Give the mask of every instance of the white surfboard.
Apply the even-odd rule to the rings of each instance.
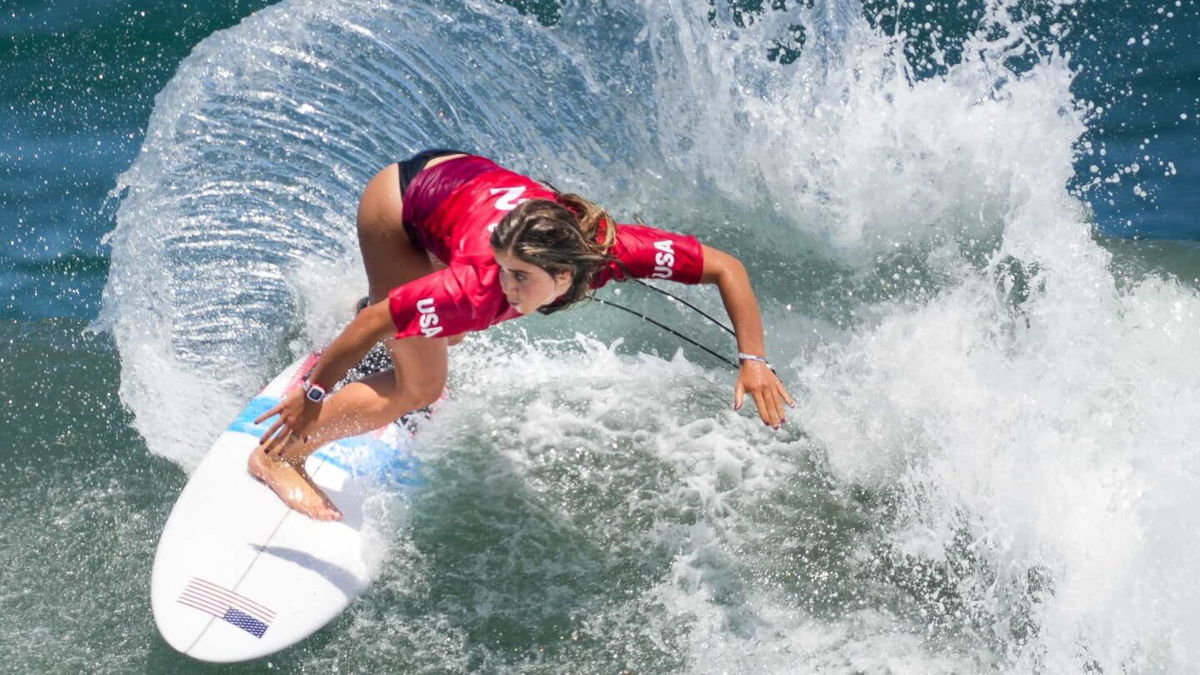
[[[172,510],[159,541],[151,578],[151,602],[156,623],[164,639],[177,650],[202,661],[235,662],[262,657],[297,643],[333,619],[372,582],[378,567],[369,539],[368,499],[397,499],[420,484],[419,465],[411,453],[412,436],[403,425],[395,423],[371,433],[328,444],[309,457],[305,468],[343,513],[342,521],[320,522],[290,510],[270,490],[247,473],[247,459],[267,425],[254,425],[254,419],[277,403],[316,363],[316,353],[299,360],[273,380],[246,408],[215,443],[190,478]]]

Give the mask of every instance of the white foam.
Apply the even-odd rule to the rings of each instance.
[[[675,355],[676,343],[596,308],[503,328],[454,350],[454,396],[422,436],[430,465],[444,481],[429,499],[464,511],[423,515],[471,573],[426,566],[417,549],[386,565],[385,575],[413,572],[406,602],[426,608],[388,621],[367,603],[334,653],[381,649],[395,636],[423,662],[518,670],[522,660],[471,642],[490,625],[571,626],[585,638],[561,652],[568,663],[610,664],[617,651],[646,670],[959,672],[989,668],[1075,672],[1084,668],[1186,671],[1200,659],[1195,512],[1198,293],[1171,280],[1117,278],[1109,252],[1093,241],[1085,207],[1066,190],[1089,113],[1071,97],[1072,66],[1055,52],[1016,77],[1003,64],[1027,35],[1006,13],[1016,2],[989,2],[984,24],[1004,26],[1007,38],[969,37],[963,59],[938,77],[915,79],[899,39],[866,24],[856,3],[824,2],[736,29],[724,9],[710,22],[707,4],[647,0],[598,13],[569,5],[578,18],[550,31],[493,4],[345,2],[333,13],[318,2],[284,2],[201,44],[160,97],[141,156],[126,177],[105,312],[123,356],[122,395],[153,451],[188,465],[280,358],[328,338],[347,317],[363,278],[323,283],[357,264],[351,221],[356,192],[377,167],[423,145],[466,144],[667,227],[719,238],[744,227],[746,262],[760,282],[773,357],[801,402],[781,436],[730,410],[731,375]],[[810,39],[795,65],[767,63],[762,46],[793,22],[804,24]],[[455,539],[457,517],[468,518],[512,536],[483,551]],[[635,356],[611,338],[625,334],[664,356]],[[530,577],[556,594],[542,606],[528,598]],[[243,167],[220,154],[246,148],[263,160]],[[627,587],[594,591],[589,574],[615,578]],[[547,78],[571,95],[543,101]],[[601,338],[557,343],[577,329]],[[814,280],[790,264],[826,271]]]

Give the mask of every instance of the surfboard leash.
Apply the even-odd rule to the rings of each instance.
[[[691,338],[650,317],[645,314],[621,305],[599,298],[593,298],[597,302],[621,310],[639,317],[648,322],[703,350],[724,363],[732,367],[737,368],[736,364],[731,360]]]
[[[736,338],[736,334],[734,330],[717,319],[683,299],[665,290],[635,278],[630,280],[644,287],[648,288],[668,297],[680,303],[693,310],[717,326],[723,329]]]
[[[623,311],[638,317],[672,334],[690,344],[701,349],[732,368],[737,369],[738,363],[688,336],[643,313],[622,305],[601,298],[593,297],[594,300],[603,304]],[[669,292],[636,279],[630,279],[640,285],[653,290],[670,298],[691,309],[712,323],[736,337],[734,330],[694,305]]]

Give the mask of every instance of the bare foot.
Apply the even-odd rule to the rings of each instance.
[[[342,514],[316,485],[301,465],[294,464],[278,457],[266,455],[261,446],[252,451],[248,463],[248,469],[251,475],[271,488],[284,503],[295,510],[317,520],[341,520]]]

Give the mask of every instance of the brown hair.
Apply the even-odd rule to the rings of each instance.
[[[509,253],[521,261],[538,266],[554,276],[566,271],[572,272],[572,285],[560,298],[537,310],[543,314],[550,314],[588,297],[593,276],[604,266],[615,259],[608,254],[617,236],[612,219],[604,209],[575,194],[559,193],[555,201],[540,199],[526,201],[505,216],[491,234],[490,243],[494,250]]]

